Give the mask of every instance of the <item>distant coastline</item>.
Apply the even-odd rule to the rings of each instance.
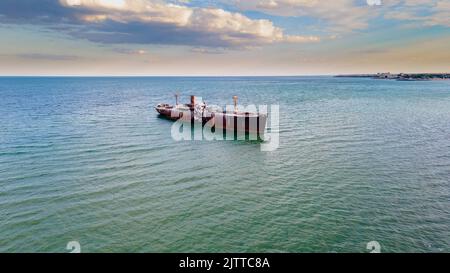
[[[359,74],[339,75],[335,77],[341,77],[362,78],[385,79],[391,80],[408,81],[419,81],[442,80],[450,80],[450,73],[404,73],[394,74],[387,72],[388,73],[366,74]]]

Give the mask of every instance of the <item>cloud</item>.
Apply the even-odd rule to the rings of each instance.
[[[441,0],[440,2],[439,0],[431,10],[435,12],[430,16],[429,16],[428,20],[426,20],[425,24],[430,26],[439,25],[450,27],[450,2]]]
[[[25,24],[33,24],[37,23],[42,24],[50,24],[56,22],[68,22],[74,19],[73,17],[73,13],[65,8],[56,0],[1,0],[0,3],[0,19],[2,23]]]
[[[24,23],[37,22],[48,25],[52,29],[62,31],[72,36],[100,43],[129,44],[163,44],[234,48],[251,47],[269,44],[287,42],[303,43],[320,41],[319,37],[301,36],[287,36],[282,29],[274,25],[271,21],[263,19],[251,19],[240,13],[226,11],[218,8],[209,8],[189,7],[182,4],[167,3],[163,1],[141,0],[64,0],[54,1],[46,0],[42,1],[22,0],[1,0],[0,5],[0,12],[5,18],[1,20],[11,23]]]
[[[427,27],[434,26],[439,26],[450,27],[450,2],[442,0],[402,0],[404,1],[396,0],[391,0],[386,3],[386,11],[383,18],[411,22],[419,26],[423,26]]]
[[[25,59],[42,60],[59,61],[63,61],[76,60],[81,58],[79,56],[69,55],[48,54],[35,53],[29,53],[25,54],[18,54],[14,56],[20,58]]]
[[[116,51],[115,52],[127,55],[147,55],[150,53],[146,50],[140,49],[133,50],[135,49],[116,48],[112,50]]]
[[[413,21],[418,23],[423,26],[450,26],[450,2],[447,0],[382,0],[380,5],[371,5],[375,1],[359,0],[336,0],[332,1],[310,0],[234,0],[235,7],[243,11],[257,11],[272,15],[288,17],[298,17],[313,18],[317,20],[317,24],[324,23],[324,28],[333,33],[342,33],[366,29],[370,25],[370,20],[378,18],[383,18],[409,22]]]
[[[190,49],[190,52],[201,54],[221,54],[225,53],[225,49],[221,49],[215,48],[214,49],[208,48],[198,47],[194,47]]]
[[[287,35],[284,37],[284,41],[292,43],[296,43],[313,42],[319,42],[320,40],[320,38],[316,36],[303,36],[291,35]]]
[[[368,25],[368,21],[373,15],[374,8],[367,5],[356,4],[359,2],[352,0],[338,0],[330,1],[308,0],[234,0],[235,5],[242,10],[247,10],[259,11],[271,15],[291,17],[309,17],[314,18],[325,24],[328,30],[336,32],[344,32],[361,29],[365,29]]]

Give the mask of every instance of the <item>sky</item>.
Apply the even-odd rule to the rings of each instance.
[[[399,73],[442,72],[450,73],[450,0],[215,0],[42,0],[0,0],[0,75],[7,76],[33,75],[108,76],[165,76],[306,75],[324,75],[385,72]]]

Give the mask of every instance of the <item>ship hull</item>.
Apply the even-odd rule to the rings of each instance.
[[[254,134],[261,138],[263,137],[267,121],[267,116],[263,114],[235,112],[215,112],[207,113],[200,118],[195,119],[195,115],[193,109],[181,109],[166,105],[158,105],[155,109],[162,117],[174,121],[180,120],[184,122],[200,122],[201,118],[202,125],[214,128],[216,133],[221,130],[225,133],[235,132],[238,134]]]

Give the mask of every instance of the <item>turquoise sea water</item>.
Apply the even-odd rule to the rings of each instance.
[[[83,252],[365,252],[368,241],[379,241],[382,252],[450,252],[450,82],[410,82],[324,77],[267,77],[263,78],[0,78],[0,252],[67,252],[66,245],[69,241],[79,241]],[[280,148],[272,152],[261,152],[258,143],[231,141],[174,141],[170,136],[172,122],[157,117],[151,106],[161,102],[173,102],[174,91],[181,91],[182,95],[196,94],[211,103],[230,104],[232,95],[239,95],[241,104],[280,104]]]

